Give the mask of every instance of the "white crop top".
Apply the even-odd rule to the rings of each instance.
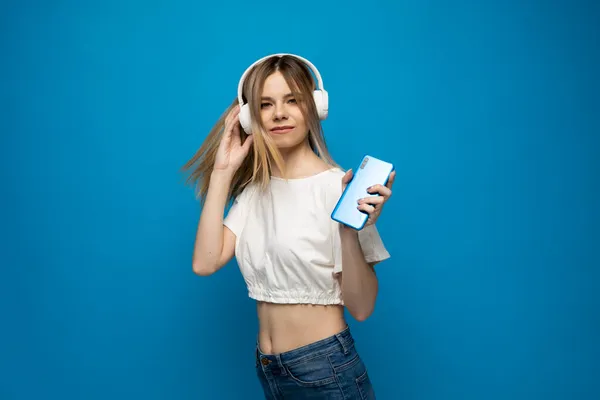
[[[268,188],[263,192],[255,185],[248,185],[234,201],[224,221],[225,225],[236,235],[235,254],[238,265],[246,283],[249,297],[261,301],[274,303],[333,304],[343,304],[340,286],[334,274],[342,272],[342,259],[338,223],[332,220],[330,215],[341,194],[341,179],[345,173],[338,168],[334,168],[309,177],[296,179],[271,178]],[[378,262],[390,257],[375,226],[371,224],[359,232],[359,241],[367,262]]]

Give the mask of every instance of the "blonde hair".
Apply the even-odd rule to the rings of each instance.
[[[316,87],[315,82],[308,67],[293,56],[284,55],[270,57],[254,66],[248,73],[243,86],[242,95],[244,101],[249,104],[252,121],[253,142],[251,150],[233,177],[227,199],[228,202],[241,193],[248,183],[258,183],[263,189],[269,183],[273,161],[285,178],[286,174],[282,157],[273,140],[266,132],[262,124],[260,112],[261,95],[266,78],[277,71],[282,74],[296,99],[308,127],[308,141],[313,152],[329,165],[336,166],[328,150],[312,94]],[[205,141],[194,155],[183,167],[183,171],[192,170],[186,182],[196,184],[201,201],[205,199],[210,183],[210,178],[218,149],[223,133],[226,115],[238,104],[237,96],[211,129]],[[248,137],[238,122],[242,145]]]

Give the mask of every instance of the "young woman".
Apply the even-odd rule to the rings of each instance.
[[[308,60],[295,55],[277,54],[258,60],[245,71],[239,83],[238,96],[216,124],[201,147],[183,169],[192,170],[189,180],[197,183],[203,207],[198,226],[193,255],[193,271],[202,277],[215,273],[235,256],[248,288],[249,297],[256,300],[259,328],[256,351],[256,371],[267,399],[373,399],[375,395],[366,367],[358,353],[344,315],[344,305],[355,319],[363,322],[372,313],[379,288],[373,266],[389,256],[374,225],[391,193],[395,172],[391,175],[387,186],[375,185],[369,192],[375,194],[362,200],[356,206],[370,215],[363,230],[357,231],[334,222],[330,215],[344,188],[353,176],[351,171],[344,173],[332,160],[327,150],[320,123],[327,116],[328,98],[318,71]],[[233,203],[225,218],[225,206],[233,199]],[[311,75],[311,68],[319,83],[318,89]]]

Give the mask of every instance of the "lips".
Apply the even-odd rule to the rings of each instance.
[[[275,127],[271,129],[271,132],[279,134],[286,133],[294,129],[294,128],[295,127],[286,125],[287,126],[281,126]]]

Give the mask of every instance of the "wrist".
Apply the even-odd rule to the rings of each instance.
[[[235,171],[216,169],[214,169],[211,173],[211,181],[216,181],[229,184],[233,179],[233,177],[235,173]]]
[[[233,179],[234,173],[230,171],[222,170],[214,170],[211,172],[209,184],[212,189],[222,193],[229,193]]]

